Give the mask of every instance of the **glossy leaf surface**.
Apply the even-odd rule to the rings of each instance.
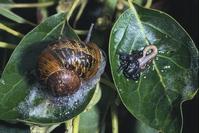
[[[136,125],[134,131],[136,133],[158,133],[158,131],[154,129],[139,121],[136,121]]]
[[[99,131],[99,127],[100,117],[99,113],[100,113],[98,108],[96,107],[98,106],[95,106],[89,110],[85,112],[81,113],[80,118],[79,129],[79,133],[98,133]]]
[[[70,98],[66,97],[54,97],[42,88],[38,82],[36,73],[36,69],[37,59],[42,50],[49,45],[49,42],[53,42],[57,40],[60,36],[62,31],[64,36],[71,39],[79,40],[78,37],[67,23],[65,24],[65,14],[57,14],[48,18],[25,36],[20,43],[16,48],[10,58],[4,70],[1,78],[0,87],[0,119],[7,120],[17,120],[30,123],[43,124],[57,123],[62,122],[75,116],[84,110],[92,97],[95,89],[90,89],[82,93],[78,91],[77,94],[73,95]],[[66,28],[63,28],[64,24]]]
[[[165,13],[161,12],[161,11],[145,9],[136,5],[135,5],[123,13],[117,21],[112,29],[109,46],[109,56],[113,78],[119,94],[125,106],[137,119],[156,129],[165,133],[175,133],[180,132],[182,122],[180,112],[181,103],[192,98],[196,93],[198,86],[197,74],[198,70],[198,52],[193,41],[186,32],[175,20]],[[150,44],[154,44],[158,49],[158,54],[156,58],[147,69],[142,72],[138,81],[127,79],[121,71],[118,70],[121,63],[119,59],[119,53],[125,53],[129,54],[133,51],[143,50],[143,48]]]

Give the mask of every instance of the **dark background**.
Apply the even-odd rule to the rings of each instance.
[[[154,0],[153,8],[159,9],[166,12],[176,19],[185,29],[190,35],[194,41],[196,45],[197,48],[199,48],[199,21],[198,23],[199,15],[199,5],[198,0]],[[199,133],[199,98],[198,93],[193,100],[185,102],[183,105],[184,123],[184,133]],[[120,128],[120,132],[123,133],[127,133],[131,130],[132,132],[132,124],[135,123],[135,120],[129,112],[121,105],[119,110],[119,114],[120,122],[119,120]],[[24,9],[16,9],[18,10],[13,10],[21,16],[31,21],[36,23],[36,17],[34,13],[37,10],[33,9],[29,9],[24,13]],[[32,27],[28,25],[20,25],[15,28],[17,28],[23,33],[27,33]],[[21,125],[14,125],[5,123],[2,125],[5,125],[9,127],[20,127],[24,128],[24,126],[20,124]],[[8,50],[5,50],[7,51],[0,49],[0,50],[0,61],[3,54],[4,56],[5,52],[10,53],[12,52]],[[25,0],[16,0],[14,1],[18,3],[25,2],[38,2],[34,0],[29,1]],[[4,38],[7,41],[10,36],[1,36],[3,35],[2,33],[0,38]],[[65,127],[61,127],[61,128],[55,130],[55,132],[65,131],[62,129]],[[1,61],[0,64],[0,69],[2,72],[3,66]],[[108,124],[107,126],[109,130],[107,132],[112,131],[109,129],[111,125]],[[94,0],[90,0],[89,2],[90,6]],[[108,117],[107,121],[111,120]],[[2,132],[1,128],[0,127],[0,132]],[[54,14],[53,10],[51,13]],[[126,124],[128,123],[133,123],[131,124]],[[12,42],[12,39],[9,40]],[[1,16],[0,20],[2,20]]]

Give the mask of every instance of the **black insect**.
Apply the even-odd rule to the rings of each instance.
[[[158,53],[157,47],[155,45],[151,44],[152,45],[148,45],[142,50],[144,51],[134,51],[130,54],[124,53],[119,53],[119,58],[120,62],[119,71],[123,70],[123,73],[125,77],[129,79],[138,80],[140,76],[140,72],[144,70],[148,64],[152,62],[152,59],[154,59]]]
[[[138,60],[140,58],[143,56],[143,52],[141,51],[134,51],[130,54],[122,53],[119,54],[120,64],[119,71],[123,70],[123,74],[124,74],[126,78],[132,79],[134,80],[138,80],[140,76],[140,70],[141,72],[140,65],[140,64]]]

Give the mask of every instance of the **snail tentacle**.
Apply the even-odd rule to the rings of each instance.
[[[93,22],[90,27],[86,38],[85,41],[86,45],[89,41],[90,42],[91,35],[94,27],[94,26]]]

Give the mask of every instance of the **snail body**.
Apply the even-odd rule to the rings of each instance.
[[[101,60],[102,54],[100,50],[95,44],[90,42],[86,43],[78,41],[73,40],[63,39],[64,40],[59,40],[59,41],[50,45],[46,48],[43,50],[38,59],[38,75],[41,82],[45,85],[52,91],[54,95],[68,95],[72,94],[78,90],[83,82],[85,82],[93,77],[97,72],[99,68]]]

